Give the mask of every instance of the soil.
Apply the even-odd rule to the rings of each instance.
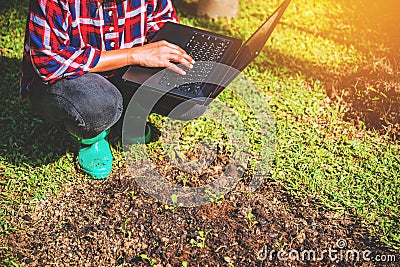
[[[341,95],[342,101],[346,104],[347,111],[344,118],[350,121],[359,126],[365,125],[368,129],[373,129],[382,134],[387,134],[394,141],[400,142],[400,123],[399,119],[400,109],[400,78],[399,80],[400,69],[398,64],[400,57],[398,56],[382,55],[381,57],[372,59],[367,59],[365,63],[359,66],[359,70],[356,73],[346,77],[341,77],[333,81],[330,97],[334,99]]]
[[[315,197],[301,200],[288,194],[278,182],[268,180],[257,190],[250,195],[246,190],[245,184],[241,183],[221,200],[216,203],[190,208],[169,206],[162,204],[139,189],[127,170],[113,175],[104,181],[88,181],[67,188],[56,197],[43,200],[38,203],[32,212],[22,212],[13,218],[13,223],[24,230],[15,231],[3,237],[2,244],[12,248],[12,251],[0,251],[0,258],[12,255],[16,256],[19,263],[24,263],[30,266],[164,266],[181,266],[186,261],[189,266],[380,266],[377,262],[360,259],[353,261],[345,257],[347,250],[356,250],[360,253],[367,250],[373,253],[367,258],[372,258],[378,255],[394,255],[400,261],[400,255],[388,249],[363,226],[361,222],[349,213],[337,214],[324,208]],[[337,250],[331,255],[337,259],[332,261],[326,253],[322,260],[310,258],[305,254],[300,254],[306,250],[315,250],[317,258],[322,258],[322,250]],[[292,253],[293,258],[280,261],[272,250],[298,251],[299,259]],[[397,266],[394,262],[381,265],[384,266]],[[268,256],[263,260],[265,250]],[[253,216],[249,219],[250,212]]]

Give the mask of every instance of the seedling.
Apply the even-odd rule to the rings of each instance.
[[[258,221],[254,220],[254,216],[250,210],[247,214],[246,223],[247,221],[248,226],[250,229],[256,225],[257,223],[258,225]]]
[[[283,237],[282,235],[279,239],[279,241],[275,243],[275,245],[278,250],[283,250],[286,246],[290,245],[288,243],[284,242],[283,241]]]
[[[127,225],[131,219],[132,218],[127,218],[124,223],[124,225],[118,228],[122,233],[123,233],[124,237],[130,238],[132,234],[132,232],[126,229],[127,227]]]
[[[215,194],[213,193],[209,190],[205,190],[205,191],[209,196],[209,198],[210,202],[214,203],[219,204],[223,201],[221,200],[224,199],[224,194],[223,192],[219,192],[219,194]]]
[[[139,256],[143,259],[147,260],[151,266],[155,265],[157,262],[158,261],[154,259],[150,259],[147,255],[148,254],[142,254]]]
[[[170,205],[172,206],[166,204],[165,207],[166,209],[170,209],[168,210],[174,211],[177,206],[181,206],[182,206],[182,203],[180,203],[177,205],[178,197],[176,194],[172,194],[171,197],[171,198],[173,205]]]
[[[130,196],[132,201],[135,201],[137,198],[137,196],[135,196],[135,192],[133,190],[128,193]]]
[[[190,241],[190,245],[191,243],[192,247],[195,247],[204,248],[205,244],[206,236],[213,230],[211,229],[206,232],[202,231],[198,231],[199,236],[196,237],[196,241],[195,239],[191,239]]]
[[[176,194],[172,194],[171,198],[174,205],[177,203],[178,198]]]

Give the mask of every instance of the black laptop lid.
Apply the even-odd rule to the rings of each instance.
[[[255,57],[257,57],[263,48],[274,29],[275,28],[291,0],[285,0],[266,21],[246,42],[241,48],[232,64],[232,67],[238,70],[242,71],[246,66],[250,64]]]
[[[151,42],[155,42],[165,40],[171,43],[175,44],[179,46],[187,52],[189,52],[186,46],[190,39],[195,33],[200,34],[204,33],[208,36],[213,37],[220,38],[225,40],[229,42],[228,47],[224,54],[218,62],[218,63],[229,64],[229,60],[232,55],[236,55],[240,48],[242,44],[242,40],[228,36],[197,28],[189,26],[168,21],[164,25],[155,35]]]

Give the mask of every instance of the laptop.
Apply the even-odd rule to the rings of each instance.
[[[266,20],[252,35],[243,45],[240,39],[230,37],[204,30],[175,23],[167,22],[156,34],[150,42],[156,42],[161,40],[165,40],[179,46],[183,49],[197,62],[191,70],[185,69],[187,75],[180,75],[168,69],[162,68],[151,68],[139,66],[130,66],[121,77],[125,82],[137,85],[145,85],[148,89],[160,94],[164,94],[177,103],[190,100],[198,104],[207,105],[220,94],[231,81],[247,66],[258,56],[285,11],[291,0],[285,0]]]

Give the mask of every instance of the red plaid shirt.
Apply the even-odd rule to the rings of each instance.
[[[31,0],[25,42],[21,82],[20,86],[21,98],[29,92],[29,87],[36,79],[40,79],[46,83],[53,83],[63,78],[76,78],[88,72],[98,63],[101,51],[133,47],[142,45],[156,32],[161,28],[166,21],[172,21],[177,22],[176,12],[170,0],[113,0],[100,4],[98,0]]]

